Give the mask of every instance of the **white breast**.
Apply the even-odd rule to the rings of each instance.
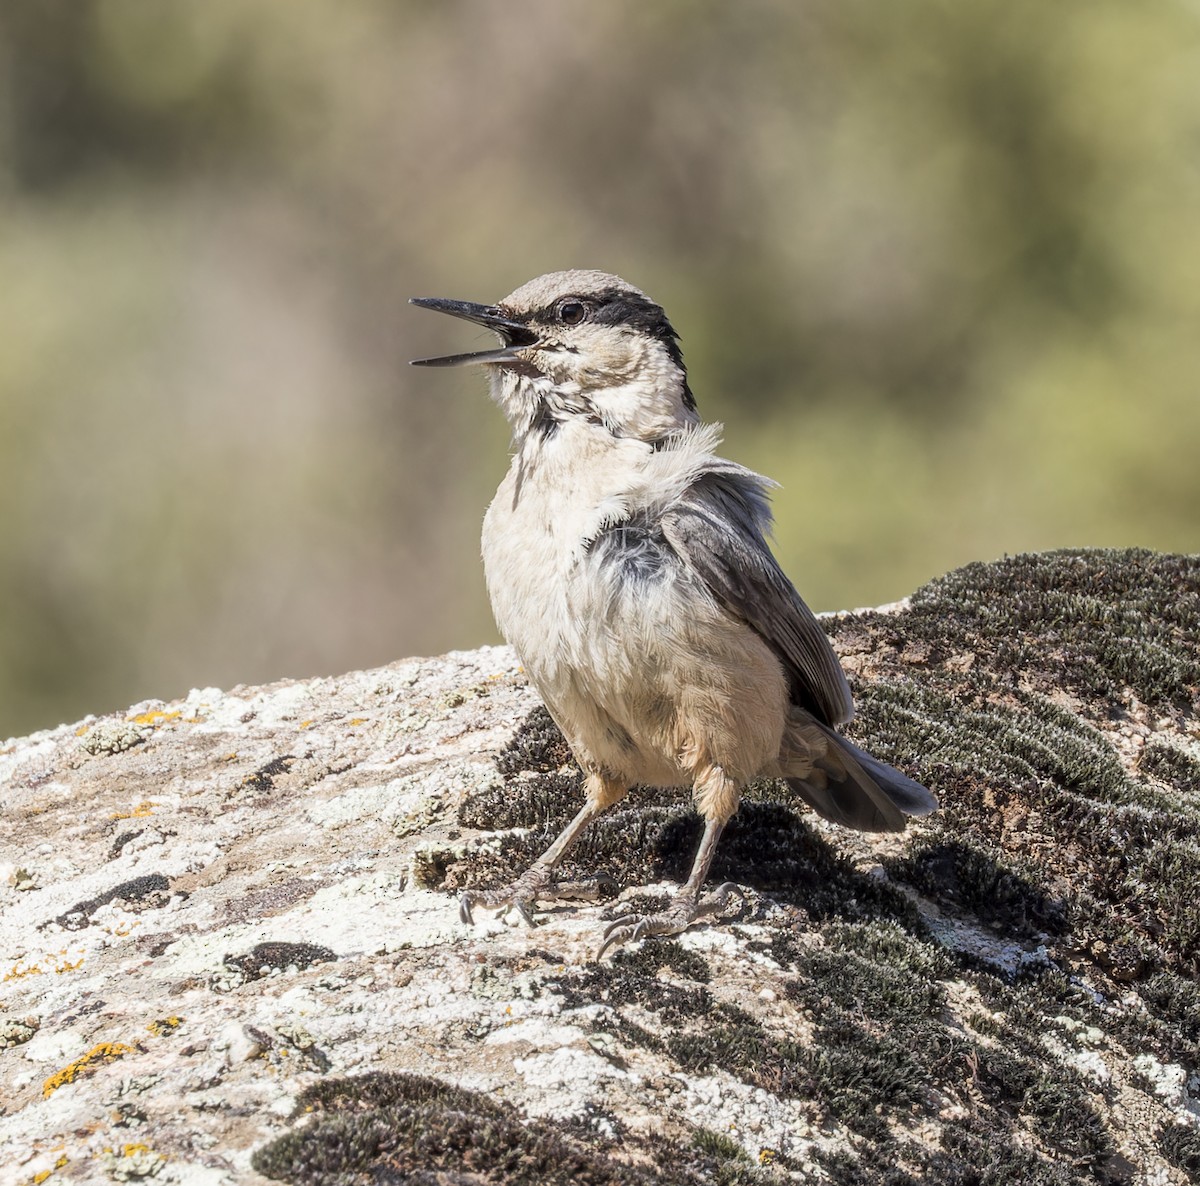
[[[601,428],[569,421],[542,447],[518,455],[484,518],[483,553],[488,588],[496,620],[578,756],[636,782],[669,785],[690,781],[678,761],[681,748],[694,743],[697,729],[751,777],[760,763],[777,754],[786,693],[778,662],[761,641],[698,588],[695,577],[677,562],[657,565],[653,544],[636,551],[648,569],[634,579],[629,566],[605,560],[605,548],[627,546],[629,539],[605,537],[605,530],[652,531],[663,502],[669,502],[688,481],[691,462],[684,451],[674,460],[638,441],[615,439]],[[729,748],[742,743],[743,735],[755,738],[744,761]],[[744,727],[730,717],[729,705],[736,700],[749,721]]]

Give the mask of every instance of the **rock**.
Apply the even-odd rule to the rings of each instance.
[[[851,735],[935,790],[943,810],[897,837],[850,834],[813,817],[777,783],[755,784],[723,841],[712,877],[741,887],[722,918],[672,940],[644,942],[594,964],[599,931],[618,903],[555,905],[532,932],[482,912],[474,929],[458,922],[455,894],[511,876],[544,847],[578,805],[580,775],[508,649],[492,647],[332,678],[192,694],[0,744],[0,1182],[395,1183],[1187,1182],[1200,1158],[1200,559],[1124,550],[1023,556],[952,572],[894,608],[833,616],[824,622],[852,674],[860,710]],[[663,893],[686,872],[700,827],[680,793],[640,789],[593,828],[566,871],[603,873],[627,887],[622,902]]]

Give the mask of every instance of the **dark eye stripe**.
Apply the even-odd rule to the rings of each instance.
[[[551,306],[526,312],[504,311],[512,320],[545,325],[563,324],[559,316],[565,303],[577,303],[585,306],[586,319],[596,324],[623,325],[654,338],[663,344],[673,362],[679,367],[684,379],[683,402],[688,409],[696,410],[696,403],[687,381],[686,369],[676,333],[662,308],[647,297],[618,288],[610,288],[582,297],[561,298]]]
[[[609,289],[591,297],[597,307],[592,320],[600,324],[626,325],[661,341],[672,360],[684,374],[683,400],[686,407],[694,410],[696,405],[686,378],[686,371],[678,336],[661,307],[646,297],[620,289]]]

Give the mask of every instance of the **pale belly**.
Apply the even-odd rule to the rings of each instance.
[[[787,687],[778,659],[752,630],[723,612],[674,555],[658,555],[652,542],[617,555],[601,546],[567,552],[551,536],[485,531],[485,562],[489,591],[499,627],[519,655],[528,675],[584,767],[632,783],[668,786],[690,784],[697,769],[714,764],[739,783],[754,778],[777,758],[788,709]],[[505,547],[502,541],[517,537],[526,542],[521,550]]]

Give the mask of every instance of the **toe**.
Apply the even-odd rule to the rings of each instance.
[[[625,925],[614,928],[609,926],[604,933],[603,941],[597,952],[595,959],[597,963],[601,962],[609,948],[614,948],[620,946],[634,937],[636,925]]]
[[[650,936],[663,936],[676,934],[686,930],[696,916],[696,903],[690,899],[681,899],[664,911],[646,916],[628,915],[617,919],[607,927],[603,934],[603,941],[595,959],[599,962],[609,948]]]
[[[474,895],[469,892],[465,892],[460,896],[459,903],[459,911],[460,921],[467,925],[473,925],[474,921],[473,919],[472,910]]]
[[[509,904],[517,913],[521,919],[528,927],[532,928],[537,925],[533,914],[536,904],[533,899],[515,899]]]

